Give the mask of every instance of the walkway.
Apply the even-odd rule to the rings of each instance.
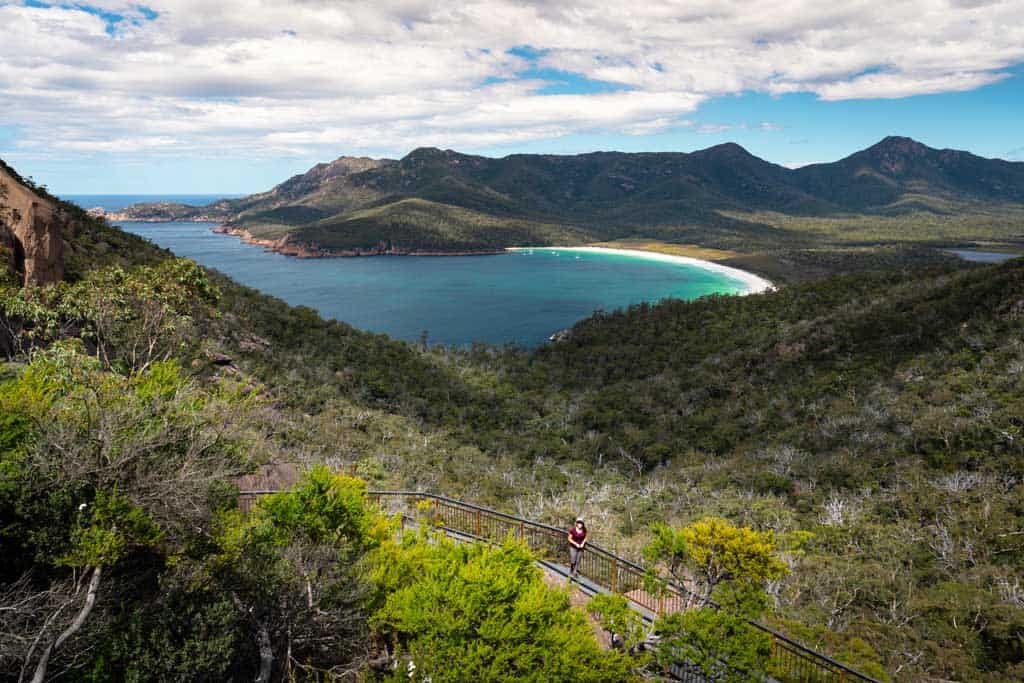
[[[546,572],[568,579],[568,568],[561,563],[566,552],[566,530],[431,493],[404,491],[371,491],[367,494],[386,511],[412,523],[424,519],[451,536],[467,542],[500,542],[510,537],[520,540],[536,553]],[[701,601],[684,586],[674,581],[665,582],[662,594],[655,596],[645,591],[646,568],[608,551],[589,541],[579,567],[579,590],[590,596],[600,593],[621,593],[650,627],[658,616],[689,609]],[[858,682],[873,683],[877,681],[752,620],[751,625],[771,637],[771,663],[778,679],[784,683],[794,682],[837,683]],[[275,491],[242,491],[239,498],[239,506],[246,510],[257,497]],[[672,669],[688,681],[700,681],[704,678],[684,665]]]

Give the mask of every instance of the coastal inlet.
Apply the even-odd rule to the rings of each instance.
[[[276,253],[230,236],[213,233],[216,224],[191,222],[151,223],[119,222],[122,228],[293,305],[304,305],[356,327],[408,341],[420,341],[425,333],[429,342],[463,346],[477,341],[498,345],[510,343],[531,347],[544,343],[553,334],[594,313],[667,298],[691,299],[711,294],[739,294],[768,284],[741,271],[718,271],[687,260],[640,252],[547,248],[524,249],[496,255],[419,257],[403,256],[317,259],[298,259]]]

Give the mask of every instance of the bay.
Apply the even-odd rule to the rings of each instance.
[[[212,233],[212,223],[123,223],[121,227],[259,290],[292,304],[310,306],[326,317],[338,319],[356,327],[408,341],[418,341],[425,331],[430,343],[465,345],[477,341],[498,345],[510,343],[531,347],[544,343],[550,335],[599,310],[608,311],[644,301],[655,302],[665,298],[691,299],[710,294],[730,294],[745,291],[742,283],[727,276],[700,268],[612,253],[583,253],[547,248],[496,255],[445,257],[388,256],[317,259],[298,259],[277,254],[234,237]]]
[[[597,311],[609,311],[642,302],[656,302],[666,298],[692,299],[711,294],[734,294],[746,291],[742,281],[704,268],[618,253],[583,253],[562,249],[542,248],[499,255],[448,257],[395,256],[317,259],[285,257],[233,237],[212,233],[215,224],[186,222],[156,223],[122,222],[122,228],[290,304],[312,307],[325,317],[341,320],[355,327],[408,341],[419,341],[425,332],[429,342],[463,346],[477,341],[498,345],[512,343],[530,348],[546,342],[550,335]],[[114,195],[76,195],[64,197],[84,207],[117,211],[130,204],[147,201],[171,201],[201,206],[230,195]]]

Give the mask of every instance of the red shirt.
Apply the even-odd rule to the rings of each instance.
[[[574,543],[580,544],[584,541],[587,535],[586,531],[582,529],[578,529],[574,526],[569,532],[569,533]]]

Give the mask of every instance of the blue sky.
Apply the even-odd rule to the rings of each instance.
[[[604,149],[627,151],[692,151],[730,140],[740,144],[759,157],[784,165],[836,160],[875,143],[889,134],[911,137],[936,148],[966,149],[982,156],[1024,161],[1024,68],[1016,67],[1004,81],[965,92],[914,96],[896,99],[860,99],[824,101],[808,93],[775,96],[751,92],[720,96],[703,104],[690,116],[694,123],[660,134],[643,136],[604,134],[567,136],[563,139],[538,141],[524,145],[478,149],[481,154],[498,156],[514,152],[575,153]],[[562,80],[563,88],[578,85],[583,93],[589,85]]]
[[[0,0],[0,25],[7,27],[0,49],[0,157],[58,193],[245,193],[263,190],[317,162],[345,155],[398,157],[425,144],[493,156],[515,153],[577,153],[597,150],[690,151],[733,140],[768,161],[791,166],[841,158],[893,134],[991,157],[1024,160],[1024,0],[982,3],[947,0],[890,0],[883,8],[872,2],[829,5],[803,0],[694,0],[681,9],[677,3],[631,5],[595,0],[556,4],[482,0],[446,5],[426,0],[332,3],[160,0],[143,5],[117,0],[76,3]]]

